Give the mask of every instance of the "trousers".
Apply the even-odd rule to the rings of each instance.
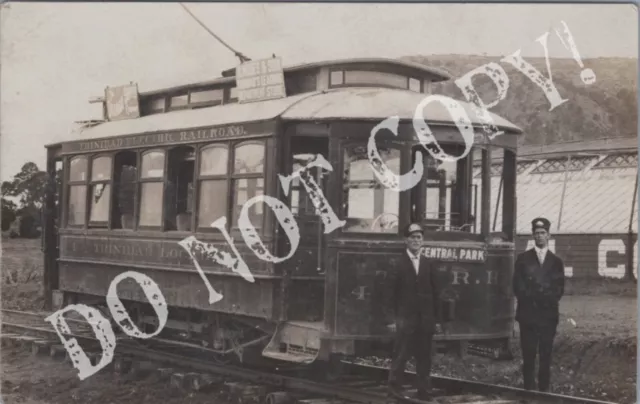
[[[550,369],[553,343],[556,332],[557,324],[541,325],[524,324],[520,323],[520,339],[523,358],[523,374],[524,388],[532,391],[535,387],[535,368],[536,356],[539,356],[538,383],[538,389],[541,391],[548,391],[550,383]]]
[[[392,361],[389,373],[389,388],[397,388],[401,387],[407,360],[412,356],[416,357],[417,389],[419,394],[431,392],[431,380],[430,376],[432,363],[432,347],[433,333],[423,331],[422,327],[418,326],[410,329],[401,329],[397,331],[393,352]]]

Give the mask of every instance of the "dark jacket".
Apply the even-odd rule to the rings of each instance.
[[[564,264],[560,258],[548,250],[542,266],[540,264],[535,249],[530,249],[518,255],[515,264],[513,280],[513,288],[517,301],[516,320],[522,324],[543,325],[557,325],[559,316],[559,302],[564,292]]]
[[[436,274],[435,267],[424,256],[420,257],[419,273],[416,274],[413,264],[406,251],[403,249],[403,257],[396,272],[394,291],[394,304],[397,332],[413,332],[418,325],[422,325],[423,332],[435,333],[435,325],[438,321],[437,317],[439,312],[435,278]]]

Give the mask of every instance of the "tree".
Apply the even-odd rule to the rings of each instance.
[[[18,199],[19,203],[19,208],[14,211],[19,221],[19,228],[20,236],[25,237],[37,237],[39,232],[37,230],[41,225],[40,210],[44,200],[44,194],[47,183],[47,176],[45,172],[39,170],[36,164],[32,162],[28,162],[23,165],[21,171],[14,176],[13,180],[3,182],[0,189],[3,196],[10,196]],[[6,213],[8,218],[11,205],[6,203],[3,206],[3,221]]]
[[[1,191],[3,195],[19,198],[21,208],[32,207],[39,209],[42,205],[44,196],[44,192],[46,184],[46,173],[39,170],[36,164],[32,162],[27,162],[22,167],[21,171],[15,175],[12,181],[4,181],[1,186]]]
[[[9,200],[3,197],[0,199],[1,205],[1,215],[0,222],[2,231],[7,231],[18,215],[16,213],[18,208],[16,204]]]

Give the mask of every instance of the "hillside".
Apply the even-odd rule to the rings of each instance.
[[[464,100],[462,93],[453,81],[473,69],[490,62],[499,63],[507,73],[510,83],[506,98],[491,110],[522,128],[525,132],[522,145],[544,145],[552,143],[618,137],[637,137],[637,60],[629,58],[601,58],[584,60],[585,68],[592,68],[598,80],[589,86],[582,83],[579,76],[581,69],[574,59],[550,59],[552,78],[561,96],[568,101],[549,112],[550,105],[543,93],[530,79],[507,63],[501,62],[499,57],[460,55],[435,55],[431,56],[408,56],[401,59],[444,69],[453,76],[451,81],[434,85],[434,92],[458,99]],[[495,100],[495,86],[487,77],[474,78],[474,84],[482,98],[488,101]],[[546,76],[545,58],[528,58],[524,58]]]

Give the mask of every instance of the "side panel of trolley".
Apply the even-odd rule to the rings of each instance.
[[[244,246],[236,246],[254,275],[254,283],[250,282],[227,269],[216,265],[211,259],[198,254],[196,258],[213,289],[223,296],[218,302],[209,303],[209,291],[188,253],[177,242],[181,240],[127,238],[110,236],[63,235],[61,239],[61,252],[59,282],[59,289],[65,292],[97,296],[107,296],[108,289],[115,277],[127,271],[136,271],[149,277],[158,285],[169,306],[244,315],[270,319],[277,315],[279,299],[277,295],[281,277],[272,272],[272,267],[257,258]],[[126,278],[118,284],[117,290],[119,298],[144,303],[149,302],[141,288],[132,278]],[[214,246],[223,248],[223,242],[212,242]]]
[[[444,322],[443,333],[437,335],[435,339],[450,340],[476,340],[508,337],[512,331],[513,321],[513,304],[511,286],[513,260],[508,253],[500,254],[489,254],[486,263],[458,263],[437,261],[435,266],[437,295],[440,311],[438,315]],[[335,307],[331,320],[334,338],[375,339],[391,337],[387,326],[395,321],[393,310],[393,280],[400,264],[401,252],[366,248],[362,250],[335,250],[335,283],[329,286],[334,291]]]

